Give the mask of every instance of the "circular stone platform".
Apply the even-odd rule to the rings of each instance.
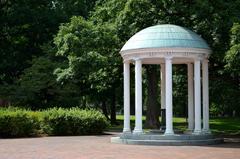
[[[122,134],[117,137],[112,137],[111,140],[112,143],[131,144],[136,145],[163,145],[167,146],[186,145],[194,145],[198,146],[203,145],[211,145],[216,144],[223,143],[223,139],[221,138],[216,138],[212,135],[208,134],[195,135],[191,134],[177,134],[169,136],[168,136],[161,134],[151,133],[137,134],[133,134],[129,133],[127,134]]]

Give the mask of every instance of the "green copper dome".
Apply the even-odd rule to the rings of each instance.
[[[210,49],[207,43],[198,35],[192,31],[186,28],[180,26],[167,24],[162,24],[164,25],[158,25],[146,28],[137,33],[128,40],[121,50],[122,51],[130,50],[132,49],[153,48],[170,48],[174,47],[181,48],[189,48]]]

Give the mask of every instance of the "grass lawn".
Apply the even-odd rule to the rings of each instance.
[[[213,118],[215,119],[210,119],[210,128],[213,134],[220,135],[240,135],[240,118]],[[174,129],[185,130],[187,129],[187,125],[186,118],[176,117],[175,116],[173,120],[174,122]],[[123,115],[117,115],[117,120],[119,124],[120,125],[112,125],[110,128],[110,130],[121,131],[123,127]],[[134,126],[135,116],[131,116],[131,127],[133,131]],[[145,116],[143,116],[143,124],[145,120]],[[147,130],[146,128],[145,130]]]

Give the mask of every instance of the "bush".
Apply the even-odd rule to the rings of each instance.
[[[48,110],[42,111],[31,111],[18,108],[0,108],[0,137],[19,137],[38,136],[44,133],[50,135],[80,135],[97,134],[101,134],[106,127],[107,129],[108,123],[105,117],[99,111],[93,110],[82,110],[78,108],[67,109],[57,108],[53,108]]]
[[[11,109],[0,109],[0,137],[22,137],[35,136],[39,134],[40,130],[40,123],[39,119],[40,113],[38,112],[33,112],[25,110],[19,109],[13,109],[9,108]]]
[[[103,132],[103,130],[107,128],[108,124],[108,123],[105,117],[99,111],[93,110],[82,110],[77,108],[67,109],[58,108],[54,108],[48,110],[43,113],[43,128],[46,133],[50,135],[80,135],[95,134],[99,134]]]

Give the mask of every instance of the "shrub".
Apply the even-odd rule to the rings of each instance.
[[[93,110],[83,110],[76,108],[66,109],[58,108],[55,108],[44,111],[43,116],[43,129],[47,134],[52,135],[80,135],[95,134],[99,134],[103,132],[103,130],[107,128],[108,124],[108,123],[105,117],[99,111]]]
[[[38,112],[33,112],[21,109],[16,109],[18,108],[10,109],[0,109],[0,137],[20,137],[35,136],[39,134],[40,130],[40,124],[39,119],[40,113]]]
[[[42,111],[31,111],[18,108],[0,108],[0,137],[20,137],[37,136],[43,133],[51,135],[79,135],[98,134],[102,133],[104,129],[108,127],[108,123],[105,117],[99,111],[93,110],[82,110],[78,108],[67,109],[57,108],[53,108],[48,110]]]

